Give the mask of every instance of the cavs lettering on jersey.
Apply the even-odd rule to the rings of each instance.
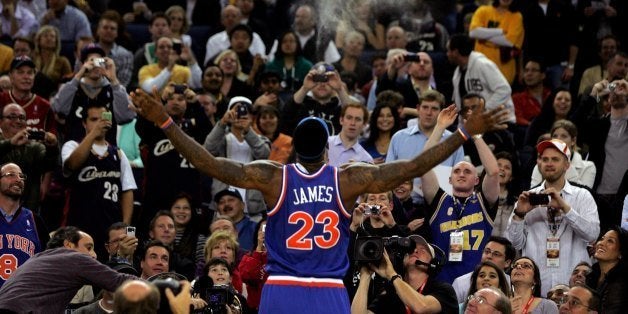
[[[434,244],[444,251],[445,255],[449,257],[449,248],[450,234],[455,231],[461,231],[463,234],[463,256],[461,262],[449,262],[445,264],[437,278],[451,284],[455,278],[472,271],[476,265],[480,262],[483,249],[491,234],[493,227],[493,222],[486,210],[484,200],[481,193],[474,193],[465,200],[461,201],[453,196],[439,190],[440,197],[437,204],[436,209],[430,220],[430,227],[432,231],[433,240]]]
[[[33,215],[31,211],[22,207],[16,211],[11,222],[7,222],[0,214],[0,287],[7,280],[18,267],[26,262],[31,257],[35,254],[41,252],[41,247]]]
[[[342,278],[348,268],[347,248],[349,241],[349,233],[350,213],[344,209],[338,189],[338,177],[337,168],[325,165],[314,174],[307,174],[295,164],[283,166],[283,179],[281,196],[276,206],[269,212],[266,230],[266,242],[268,253],[268,272],[272,275],[282,275],[300,277]]]

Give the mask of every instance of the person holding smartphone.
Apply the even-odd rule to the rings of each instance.
[[[570,163],[571,151],[566,143],[558,139],[554,139],[541,142],[537,146],[538,157],[537,164],[544,181],[538,186],[528,191],[524,191],[518,198],[506,231],[506,236],[510,239],[517,250],[522,250],[522,255],[532,258],[538,265],[541,274],[542,288],[541,295],[546,295],[548,290],[557,284],[569,282],[570,271],[580,262],[589,260],[587,249],[587,242],[595,241],[600,231],[600,223],[596,204],[590,192],[584,188],[573,185],[564,178]]]

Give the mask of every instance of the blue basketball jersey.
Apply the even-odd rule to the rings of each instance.
[[[471,196],[462,204],[450,194],[442,193],[437,205],[436,210],[430,220],[430,228],[432,232],[433,243],[445,252],[445,256],[449,256],[450,234],[455,231],[463,231],[463,248],[462,261],[448,261],[443,267],[437,278],[451,284],[455,278],[467,273],[473,271],[475,266],[480,262],[484,247],[492,233],[493,226],[493,222],[485,208],[481,193],[475,193]]]
[[[347,253],[349,241],[349,225],[352,217],[343,206],[338,187],[338,168],[326,164],[314,174],[308,174],[296,164],[290,164],[283,167],[283,178],[281,195],[275,207],[268,212],[265,242],[268,254],[267,269],[270,275],[276,275],[300,277],[333,278],[343,278],[348,268],[349,263]]]
[[[37,231],[33,215],[31,211],[23,207],[17,210],[11,222],[7,222],[4,217],[0,216],[0,287],[9,278],[16,269],[27,261],[31,257],[42,250]]]

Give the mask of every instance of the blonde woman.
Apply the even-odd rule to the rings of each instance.
[[[60,55],[61,43],[59,30],[55,26],[46,25],[39,29],[35,36],[35,48],[33,56],[33,60],[36,65],[38,72],[40,72],[53,82],[55,90],[57,89],[63,78],[70,77],[73,73],[69,60],[65,57]]]

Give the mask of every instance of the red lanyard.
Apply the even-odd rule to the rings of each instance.
[[[419,287],[420,288],[416,291],[420,294],[422,294],[424,288],[427,280]],[[409,308],[408,306],[405,307],[406,311],[406,314],[412,314],[412,312]]]
[[[535,298],[535,297],[532,296],[528,301],[523,309],[522,313],[525,314],[527,314],[530,307]]]

